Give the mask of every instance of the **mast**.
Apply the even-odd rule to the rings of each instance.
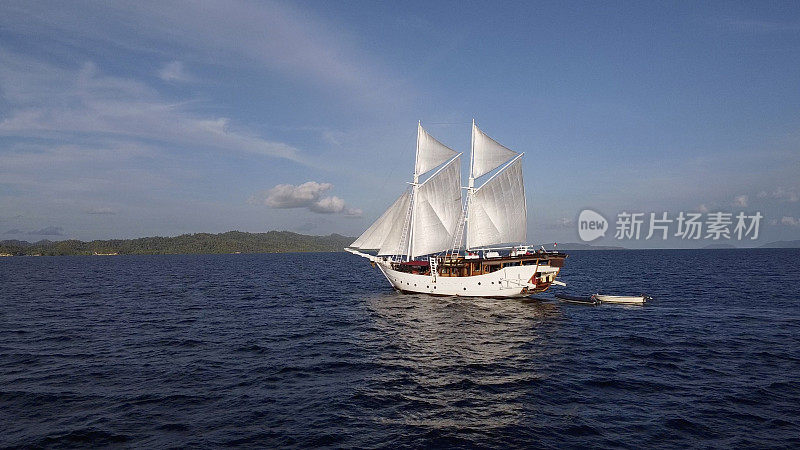
[[[466,200],[464,221],[468,223],[469,217],[469,203],[474,190],[474,183],[475,179],[473,176],[474,161],[475,123],[474,117],[472,121],[471,137],[470,160],[470,166],[468,182],[467,196]],[[465,222],[464,239],[465,252],[470,250],[467,244],[468,240],[466,239],[468,231]]]
[[[419,157],[420,143],[421,119],[418,122],[418,130],[416,143],[414,171],[412,187],[411,204],[410,202],[411,213],[409,217],[410,223],[409,227],[408,244],[406,252],[406,261],[410,260],[411,256],[414,231],[414,218],[417,193],[419,186],[419,174],[417,171]]]

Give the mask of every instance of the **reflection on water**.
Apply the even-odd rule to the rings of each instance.
[[[418,426],[436,430],[467,427],[485,430],[519,424],[525,408],[526,393],[533,393],[543,376],[542,369],[553,350],[547,341],[562,318],[559,306],[533,299],[511,299],[495,300],[384,293],[366,299],[378,336],[384,336],[387,341],[379,353],[379,361],[382,366],[393,369],[382,371],[362,388],[362,395],[384,400],[391,399],[401,406],[380,419],[385,423]],[[402,408],[403,403],[414,404],[416,408]],[[406,414],[391,414],[398,409]]]

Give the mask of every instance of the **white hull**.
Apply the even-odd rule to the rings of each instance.
[[[547,274],[554,278],[559,270],[548,266],[539,266],[531,265],[506,267],[488,274],[463,277],[449,277],[413,274],[394,270],[388,263],[377,260],[376,264],[393,287],[399,291],[449,296],[484,297],[517,297],[528,296],[538,287],[530,281],[536,272]]]
[[[595,294],[594,297],[598,300],[603,303],[633,304],[643,304],[647,301],[645,296],[621,296],[605,295]]]

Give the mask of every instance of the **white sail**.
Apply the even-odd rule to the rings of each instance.
[[[399,255],[404,254],[406,249],[402,248],[402,243],[405,239],[403,233],[408,211],[410,204],[411,196],[409,195],[407,200],[402,207],[397,209],[388,232],[387,236],[378,252],[378,256],[387,255]]]
[[[415,172],[417,175],[421,175],[431,170],[452,158],[457,153],[443,144],[430,135],[421,125],[418,125],[418,151],[416,159]]]
[[[395,254],[400,244],[403,222],[405,221],[408,209],[410,206],[410,192],[406,191],[358,238],[349,247],[361,249],[378,249],[380,254]]]
[[[482,186],[474,191],[468,205],[467,238],[467,248],[477,248],[492,245],[507,243],[521,243],[526,241],[527,221],[527,211],[522,172],[521,158],[518,158],[493,176]]]
[[[418,187],[414,204],[412,245],[410,254],[411,258],[423,255],[435,253],[449,249],[452,243],[453,235],[460,217],[462,205],[460,155],[448,163]]]
[[[518,155],[518,153],[511,150],[500,144],[485,134],[473,123],[473,148],[471,173],[473,178],[477,178],[493,170]]]

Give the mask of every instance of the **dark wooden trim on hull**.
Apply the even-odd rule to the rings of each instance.
[[[507,256],[492,258],[466,258],[460,255],[456,258],[439,257],[437,276],[448,277],[467,277],[481,275],[494,272],[508,266],[528,265],[547,266],[558,268],[563,268],[564,260],[568,255],[564,253],[548,252],[537,252],[514,256]],[[430,266],[428,261],[410,261],[401,263],[395,263],[391,264],[392,269],[401,272],[422,275],[430,275]]]

